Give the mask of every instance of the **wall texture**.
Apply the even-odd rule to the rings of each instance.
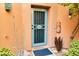
[[[59,36],[58,35],[56,32],[56,23],[59,21],[61,21],[61,28],[62,26],[61,30],[61,34],[60,34],[63,39],[63,47],[65,48],[69,48],[70,44],[69,46],[71,40],[70,39],[71,34],[74,28],[75,25],[76,27],[77,22],[78,21],[73,19],[77,19],[76,17],[71,20],[69,19],[68,14],[68,10],[67,8],[57,4],[12,4],[12,8],[11,12],[9,12],[5,11],[5,4],[0,4],[0,48],[4,47],[8,48],[12,48],[10,49],[14,52],[20,51],[18,50],[23,49],[30,51],[33,49],[33,50],[36,49],[42,48],[55,47],[54,44],[54,40],[55,36]],[[48,12],[48,42],[46,46],[32,47],[32,32],[31,28],[32,24],[32,10],[31,6],[33,5],[37,7],[40,6],[38,7],[46,8],[47,6]],[[79,34],[76,36],[79,37]]]
[[[9,12],[5,11],[5,4],[0,4],[0,48],[4,47],[9,48],[11,48],[15,53],[16,49],[21,48],[20,45],[23,45],[21,44],[22,40],[21,42],[22,37],[22,33],[21,35],[22,31],[21,28],[22,30],[22,22],[21,9],[21,4],[12,4],[12,8],[11,12]]]

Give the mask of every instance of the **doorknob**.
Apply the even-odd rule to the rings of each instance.
[[[33,26],[32,24],[32,28],[33,30]]]

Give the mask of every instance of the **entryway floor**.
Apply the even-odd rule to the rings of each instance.
[[[62,49],[62,51],[60,53],[57,53],[57,51],[56,48],[47,48],[52,54],[45,55],[45,56],[64,56],[64,53],[68,51],[68,49]],[[35,56],[34,52],[33,51],[35,51],[34,49],[33,51],[29,52],[26,51],[26,50],[21,50],[18,54],[17,56]],[[38,49],[38,50],[41,50],[41,49]],[[40,56],[42,56],[41,54]],[[43,48],[46,49],[46,48]],[[44,51],[44,50],[43,50]],[[43,53],[44,53],[44,52]],[[47,53],[47,52],[46,52]],[[43,56],[44,56],[44,55]]]

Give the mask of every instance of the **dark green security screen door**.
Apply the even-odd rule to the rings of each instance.
[[[45,45],[47,42],[47,10],[45,9],[33,9],[32,12],[32,45],[35,46]]]

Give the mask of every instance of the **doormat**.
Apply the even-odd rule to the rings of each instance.
[[[53,53],[47,48],[43,49],[33,51],[34,55],[37,56],[41,56],[52,55]]]

